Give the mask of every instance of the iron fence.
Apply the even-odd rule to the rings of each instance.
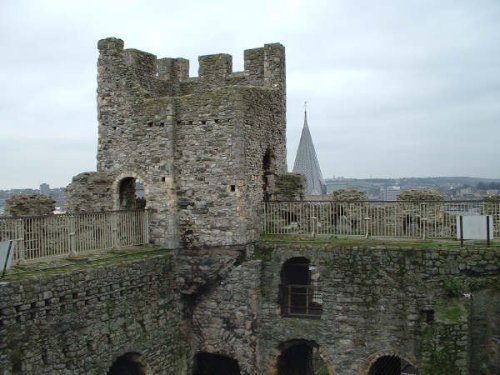
[[[457,238],[457,216],[474,215],[492,215],[494,225],[494,238],[500,236],[500,202],[469,201],[465,202],[450,201],[436,202],[394,202],[370,201],[358,202],[322,201],[307,201],[303,202],[269,202],[264,205],[263,230],[264,234],[271,234],[350,235],[384,237],[429,238],[444,239]]]
[[[16,251],[13,262],[19,262],[31,260],[72,254],[76,255],[91,251],[96,251],[130,246],[141,245],[149,243],[149,211],[114,211],[110,212],[53,215],[36,217],[24,217],[20,218],[0,217],[0,241],[7,240],[16,240]]]

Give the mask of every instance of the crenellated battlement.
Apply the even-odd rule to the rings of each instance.
[[[198,77],[189,77],[189,60],[182,58],[158,58],[153,54],[135,49],[125,49],[123,40],[115,38],[108,38],[99,41],[98,46],[100,54],[99,60],[100,72],[109,72],[118,69],[119,76],[127,76],[127,71],[134,74],[128,76],[128,79],[135,79],[139,85],[148,91],[152,91],[153,96],[172,95],[182,95],[224,87],[238,85],[263,86],[285,90],[285,50],[281,44],[267,44],[260,48],[244,50],[244,72],[233,72],[232,61],[232,56],[227,54],[217,54],[198,56],[199,66]],[[100,74],[99,81],[104,84],[114,77],[104,74]]]

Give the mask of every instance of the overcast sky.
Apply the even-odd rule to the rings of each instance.
[[[136,48],[164,57],[185,57],[191,61],[191,76],[197,76],[199,54],[231,53],[235,72],[243,70],[243,50],[275,42],[285,44],[287,57],[287,131],[288,165],[292,169],[303,122],[303,102],[307,99],[309,124],[324,177],[340,176],[351,177],[468,176],[500,178],[500,0],[326,0],[180,1],[88,0],[82,1],[0,0],[0,189],[38,186],[43,181],[54,187],[66,186],[77,173],[95,170],[97,134],[96,85],[97,40],[112,36],[124,39],[126,48]]]

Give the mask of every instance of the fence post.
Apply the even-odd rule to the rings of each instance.
[[[15,223],[15,239],[17,243],[18,257],[17,263],[22,264],[26,262],[25,245],[24,236],[25,238],[24,220],[22,219],[17,219]]]
[[[425,240],[426,240],[426,223],[428,219],[428,218],[425,217],[421,219],[422,225],[422,239]]]
[[[76,232],[76,220],[75,216],[71,215],[68,217],[69,221],[69,256],[72,257],[77,256]]]
[[[150,214],[149,210],[144,210],[143,213],[143,222],[144,240],[144,244],[149,244],[149,232],[150,226],[149,228],[150,218]]]
[[[120,248],[118,232],[118,212],[114,211],[112,212],[111,213],[111,220],[112,240],[112,248],[115,250],[119,250]]]
[[[369,217],[368,207],[366,207],[366,214],[364,218],[366,230],[365,237],[367,239],[371,238],[370,237],[370,232],[369,227],[370,227],[369,223],[371,219],[370,215]]]

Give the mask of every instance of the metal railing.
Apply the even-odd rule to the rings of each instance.
[[[302,285],[289,284],[280,286],[281,292],[282,315],[292,317],[294,316],[299,317],[314,317],[312,318],[320,317],[322,312],[322,292],[320,286],[312,284],[308,285]]]
[[[457,238],[457,226],[456,217],[462,215],[492,215],[494,224],[494,237],[498,238],[500,234],[500,203],[477,201],[458,202],[454,201],[438,202],[383,202],[379,201],[351,202],[330,201],[304,202],[269,202],[264,205],[263,226],[263,233],[270,234],[349,235],[383,237],[399,237],[427,239],[437,238]]]
[[[91,251],[107,250],[130,246],[141,245],[149,243],[149,211],[114,211],[108,212],[52,215],[46,216],[16,218],[0,217],[0,240],[16,240],[16,251],[13,262],[20,262],[43,258],[67,255],[76,255]]]

